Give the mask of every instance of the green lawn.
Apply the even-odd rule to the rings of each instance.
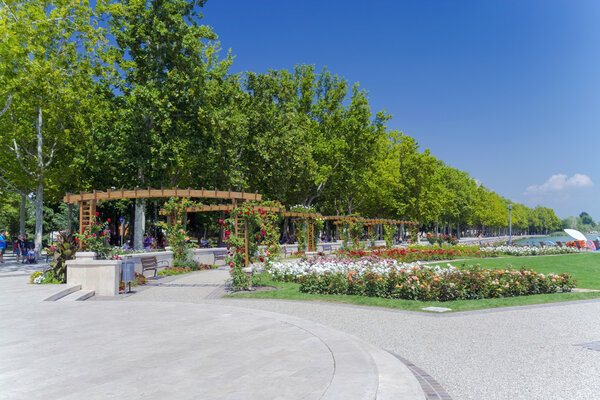
[[[580,293],[561,293],[502,298],[498,299],[464,300],[445,302],[425,302],[406,300],[374,298],[361,296],[323,295],[316,295],[299,293],[299,284],[268,281],[264,280],[264,285],[277,286],[280,290],[239,293],[229,296],[239,298],[288,299],[295,300],[335,302],[359,305],[418,311],[425,307],[433,306],[450,308],[454,311],[464,311],[511,306],[517,306],[586,299],[599,298],[600,292]],[[524,257],[511,257],[470,260],[470,264],[478,263],[485,267],[496,268],[502,268],[511,265],[516,268],[526,266],[540,273],[568,273],[574,276],[578,281],[578,288],[600,289],[600,254],[596,253],[567,255]],[[455,261],[450,263],[456,266],[460,266],[462,262]],[[448,263],[439,263],[443,265]]]
[[[448,263],[459,268],[464,262],[468,265],[479,264],[483,267],[488,268],[503,268],[510,264],[514,268],[519,268],[525,266],[534,270],[539,273],[567,273],[573,276],[577,281],[577,288],[597,289],[600,290],[600,252],[592,252],[588,253],[563,255],[541,256],[514,257],[504,257],[468,260],[464,261],[452,261],[441,263],[435,263],[432,265],[447,265]]]

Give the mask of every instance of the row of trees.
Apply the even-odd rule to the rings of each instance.
[[[569,228],[578,230],[582,232],[599,231],[600,229],[600,222],[595,222],[591,216],[585,211],[580,213],[578,217],[571,216],[567,218],[563,219],[563,224],[564,228]]]
[[[4,146],[0,147],[0,176],[5,190],[18,196],[23,222],[27,200],[36,202],[36,247],[40,249],[44,201],[59,202],[64,193],[118,187],[213,187],[236,190],[257,191],[288,206],[299,204],[313,206],[325,214],[350,214],[418,220],[430,228],[445,226],[460,231],[471,225],[492,232],[508,226],[507,200],[479,184],[466,173],[446,165],[427,151],[421,151],[415,139],[386,127],[391,116],[384,111],[372,113],[366,91],[325,69],[318,71],[311,65],[298,65],[293,71],[274,70],[263,73],[230,74],[229,69],[234,61],[231,53],[222,54],[217,36],[210,27],[201,24],[203,0],[97,1],[93,7],[86,1],[2,0],[0,12],[0,130]],[[518,231],[545,232],[560,228],[561,223],[550,209],[513,205],[513,226]],[[137,202],[137,218],[143,220],[144,201]]]

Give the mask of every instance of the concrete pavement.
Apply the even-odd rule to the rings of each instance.
[[[291,316],[218,304],[195,304],[202,296],[206,297],[219,288],[227,271],[203,271],[149,287],[120,301],[48,302],[41,301],[59,290],[59,285],[30,285],[26,283],[29,270],[0,271],[0,399],[96,399],[119,398],[176,399],[425,399],[424,393],[409,369],[395,357],[352,336],[310,321]],[[197,293],[185,302],[166,300],[184,292]]]

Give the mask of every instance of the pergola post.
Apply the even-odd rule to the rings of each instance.
[[[314,234],[314,222],[312,218],[306,218],[307,238],[307,250],[308,252],[312,252],[316,251],[315,247]]]
[[[234,219],[235,218],[234,234],[237,238],[239,234],[239,229],[238,229],[240,221],[239,216],[238,218],[238,213],[235,213]],[[233,208],[234,210],[237,206],[237,201],[235,198],[233,201]]]

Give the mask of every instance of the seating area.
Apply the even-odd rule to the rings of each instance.
[[[140,258],[142,266],[142,273],[143,275],[146,271],[153,270],[154,270],[154,277],[158,276],[157,275],[158,269],[162,266],[165,268],[169,266],[169,264],[166,260],[162,260],[158,261],[156,257],[157,256],[152,256],[148,257],[142,257]]]
[[[214,261],[214,265],[218,265],[218,261],[224,261],[227,255],[227,251],[225,250],[215,250],[213,251]]]

